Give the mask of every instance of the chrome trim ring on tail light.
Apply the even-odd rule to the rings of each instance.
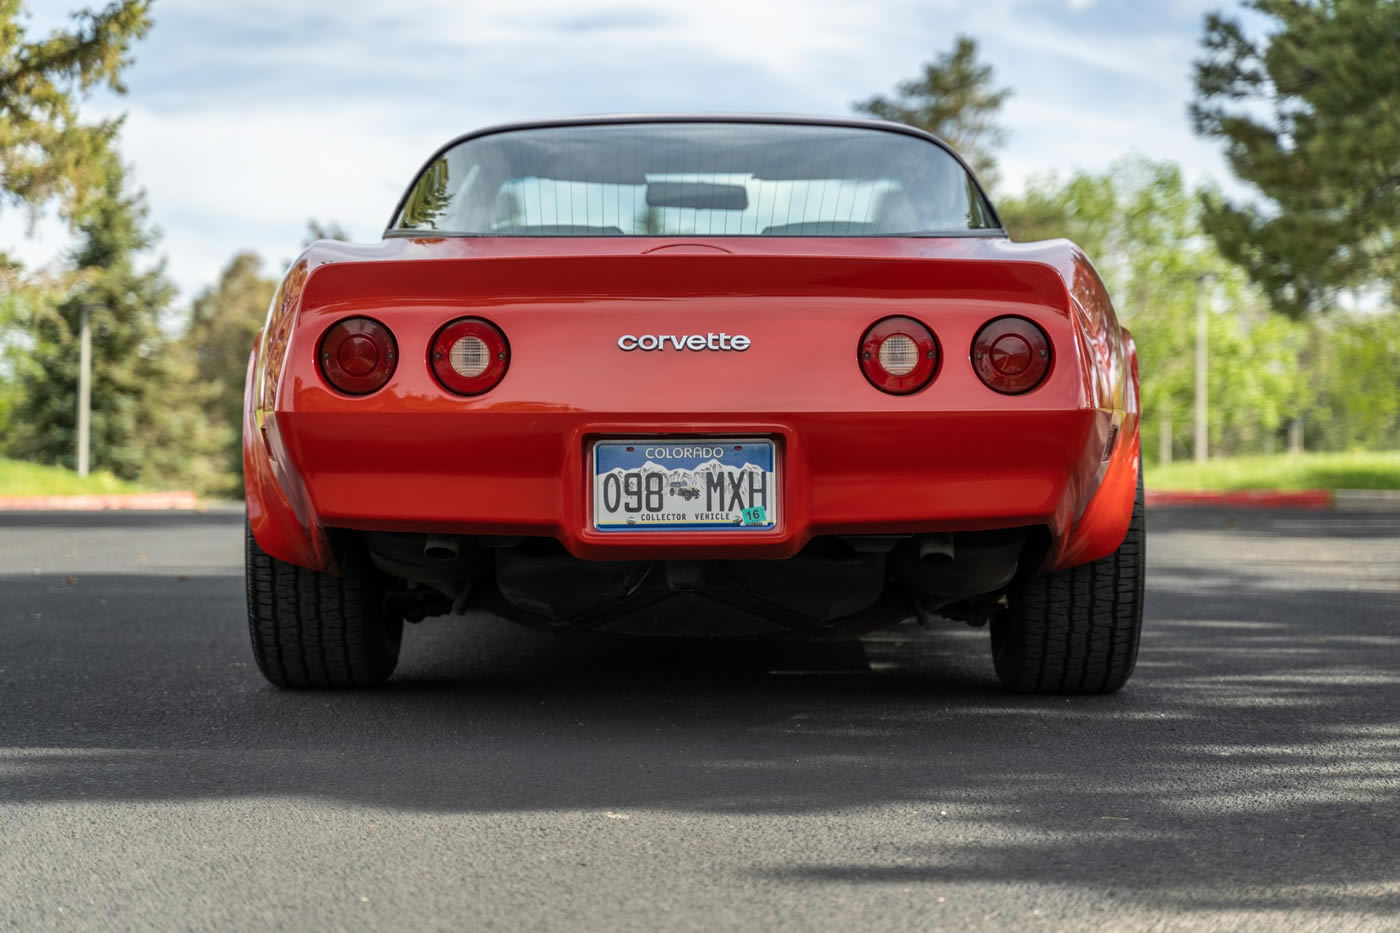
[[[1015,395],[1029,392],[1041,383],[1051,367],[1052,353],[1049,339],[1040,327],[1028,319],[1015,316],[1006,316],[991,320],[982,327],[974,338],[971,351],[973,367],[984,384],[1002,394]]]
[[[318,345],[318,363],[323,377],[332,388],[349,395],[364,395],[372,393],[386,384],[396,368],[398,355],[396,341],[387,327],[375,320],[363,317],[351,317],[338,321],[325,331]]]
[[[503,332],[491,322],[478,318],[461,318],[448,323],[437,332],[429,347],[429,365],[439,383],[451,392],[467,396],[480,395],[495,387],[504,377],[510,362],[510,348]]]
[[[933,378],[938,370],[940,355],[937,341],[930,329],[917,320],[906,317],[889,317],[876,322],[862,336],[858,352],[859,364],[868,381],[877,388],[887,393],[900,395],[913,393],[925,387]]]

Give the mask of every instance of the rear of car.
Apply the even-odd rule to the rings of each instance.
[[[1141,517],[1134,352],[1091,265],[1070,243],[1010,244],[972,174],[941,142],[906,127],[851,122],[656,118],[585,121],[485,131],[448,144],[419,171],[379,245],[314,244],[288,271],[250,362],[245,428],[250,618],[258,663],[273,682],[298,687],[377,683],[392,672],[404,621],[480,607],[541,628],[665,634],[849,638],[888,625],[943,616],[991,626],[999,676],[1015,690],[1115,690],[1131,673],[1141,615]]]

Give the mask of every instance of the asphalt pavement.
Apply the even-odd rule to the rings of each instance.
[[[410,626],[398,675],[384,690],[358,693],[289,693],[266,686],[250,661],[243,608],[240,513],[0,514],[0,927],[17,929],[716,930],[1059,929],[1393,929],[1400,925],[1400,513],[1151,511],[1147,623],[1137,675],[1116,697],[1026,699],[997,691],[983,632],[958,625],[894,630],[852,646],[781,647],[537,634],[481,615]]]

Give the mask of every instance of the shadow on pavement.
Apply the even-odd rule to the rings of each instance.
[[[429,812],[624,809],[784,815],[899,807],[910,831],[884,844],[861,842],[843,859],[746,868],[775,884],[826,880],[878,884],[972,880],[1108,888],[1123,897],[1180,909],[1330,907],[1374,915],[1400,909],[1400,595],[1393,590],[1311,586],[1267,569],[1171,563],[1154,564],[1147,631],[1136,679],[1119,696],[1069,699],[1007,696],[995,689],[982,630],[896,630],[854,646],[761,646],[546,635],[485,618],[431,621],[411,630],[400,677],[380,692],[286,694],[261,685],[243,643],[239,576],[3,576],[5,646],[0,666],[0,803],[11,805],[77,800],[162,801],[241,796],[330,798],[355,804]],[[1342,534],[1328,517],[1311,535]]]

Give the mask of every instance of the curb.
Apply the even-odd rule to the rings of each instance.
[[[1211,491],[1185,491],[1147,490],[1145,502],[1147,507],[1219,507],[1316,510],[1333,508],[1335,500],[1332,491],[1319,489],[1294,491],[1259,490]]]
[[[1145,503],[1148,508],[1217,507],[1308,510],[1355,510],[1400,511],[1400,490],[1316,490],[1294,491],[1261,490],[1197,491],[1146,490]],[[217,501],[202,503],[190,490],[155,493],[56,496],[0,496],[0,512],[9,511],[203,510],[224,511],[243,508],[243,503]]]
[[[200,507],[197,497],[191,491],[174,491],[172,492],[96,495],[51,496],[0,496],[0,511],[92,511],[115,510],[194,510]]]
[[[1355,510],[1400,511],[1400,490],[1340,490],[1313,489],[1294,491],[1264,490],[1195,491],[1146,490],[1146,504],[1148,508],[1181,507],[1215,507],[1308,510]]]

